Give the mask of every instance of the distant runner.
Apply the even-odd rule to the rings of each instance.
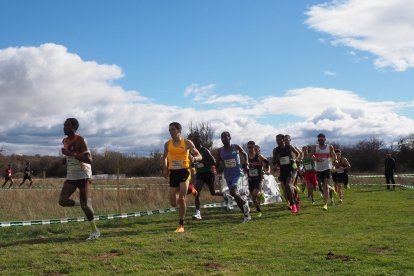
[[[263,188],[263,172],[264,167],[268,173],[270,168],[269,162],[264,156],[257,152],[254,141],[250,141],[247,143],[249,164],[248,175],[249,191],[252,198],[253,204],[255,205],[259,218],[263,214],[261,213],[260,198],[264,199]]]
[[[10,184],[8,188],[11,188],[14,183],[14,180],[12,178],[13,171],[11,165],[12,164],[8,164],[8,166],[6,170],[5,169],[4,181],[5,179],[3,186],[2,184],[2,189],[10,180]]]
[[[314,194],[318,186],[317,180],[317,176],[315,170],[315,165],[314,156],[310,154],[309,147],[305,146],[301,148],[304,155],[303,159],[304,179],[304,181],[307,187],[308,193],[308,198],[310,198],[313,204],[315,203]]]
[[[31,173],[30,162],[27,162],[26,165],[24,172],[24,176],[22,181],[19,186],[20,187],[24,184],[26,180],[29,180],[29,188],[32,187],[33,181],[31,175]]]
[[[336,155],[334,151],[333,146],[325,143],[326,139],[325,134],[321,133],[317,135],[318,140],[318,144],[313,146],[312,149],[311,154],[314,155],[314,160],[316,161],[315,165],[315,169],[319,178],[321,179],[323,188],[323,199],[324,201],[323,210],[327,211],[328,209],[327,205],[329,194],[330,187],[329,183],[331,176],[331,170],[332,166],[331,159],[336,160]]]
[[[280,171],[279,179],[285,191],[286,195],[286,199],[289,203],[290,209],[293,215],[299,212],[298,206],[293,193],[293,173],[294,169],[293,164],[297,162],[292,156],[298,156],[299,152],[293,147],[289,145],[285,144],[285,136],[282,134],[278,134],[276,137],[277,147],[273,149],[273,155],[272,162],[275,171]]]
[[[202,156],[202,160],[195,162],[196,174],[196,183],[195,188],[197,192],[195,198],[195,205],[196,209],[195,213],[191,218],[200,220],[202,219],[201,215],[200,206],[200,194],[205,183],[208,186],[211,196],[223,196],[222,192],[218,190],[215,190],[214,183],[215,179],[215,175],[213,172],[213,166],[215,165],[216,161],[209,150],[201,144],[201,139],[199,133],[195,132],[193,136],[193,142],[196,148]]]
[[[342,154],[341,150],[337,149],[335,152],[337,156],[337,163],[335,164],[337,175],[337,182],[335,187],[336,191],[339,196],[339,203],[343,203],[343,195],[344,197],[343,187],[342,187],[346,179],[346,174],[345,170],[347,170],[351,168],[351,166],[347,158],[343,157]]]

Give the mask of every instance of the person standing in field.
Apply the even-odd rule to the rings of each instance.
[[[285,136],[282,134],[278,134],[276,137],[277,147],[273,149],[273,155],[272,162],[275,171],[280,171],[279,179],[284,189],[289,206],[289,208],[294,215],[299,212],[298,206],[293,193],[293,186],[292,188],[293,180],[293,173],[294,169],[293,164],[297,162],[292,156],[299,156],[299,152],[295,148],[290,145],[285,144]]]
[[[12,178],[13,171],[11,165],[12,164],[8,164],[8,166],[6,170],[5,169],[5,174],[4,178],[5,180],[3,186],[2,184],[2,189],[10,180],[10,184],[8,188],[11,188],[14,183],[14,180]]]
[[[33,181],[31,175],[31,173],[30,162],[28,162],[27,161],[26,166],[24,170],[24,176],[22,181],[19,186],[20,187],[24,184],[26,180],[29,180],[29,188],[32,187]]]
[[[195,206],[196,208],[195,213],[192,217],[193,219],[202,220],[201,214],[200,207],[200,195],[204,184],[206,184],[212,196],[223,196],[223,193],[220,191],[215,189],[214,185],[215,175],[213,172],[213,166],[215,165],[216,161],[209,149],[208,149],[201,144],[201,138],[199,133],[195,132],[192,139],[194,144],[196,148],[200,153],[202,157],[201,161],[195,161],[196,175],[196,183],[195,188],[197,192],[195,198]]]
[[[270,167],[269,165],[269,161],[262,155],[256,150],[256,146],[254,141],[250,141],[247,143],[249,167],[248,172],[248,179],[249,191],[252,198],[253,203],[255,206],[258,213],[258,217],[261,217],[262,213],[261,214],[260,198],[264,201],[263,187],[264,167],[268,173]]]
[[[63,143],[62,154],[66,157],[62,160],[67,166],[67,176],[61,191],[59,199],[59,205],[63,207],[71,207],[80,205],[90,224],[92,232],[86,240],[93,240],[100,237],[100,232],[95,223],[94,218],[94,213],[89,196],[89,186],[91,183],[92,171],[91,167],[92,161],[92,157],[85,139],[76,133],[80,124],[76,118],[68,118],[64,123],[63,131],[67,137],[63,139]],[[80,201],[78,202],[70,198],[71,196],[78,188]]]
[[[337,180],[335,188],[336,191],[339,196],[339,203],[343,203],[343,197],[344,193],[343,191],[343,187],[342,187],[346,179],[346,172],[344,172],[352,167],[347,159],[348,158],[343,157],[342,154],[341,150],[337,149],[336,148],[335,152],[337,156],[337,161],[335,165],[336,170],[337,174]]]
[[[224,177],[226,181],[228,187],[230,191],[230,195],[234,198],[238,206],[244,215],[243,223],[248,223],[251,219],[250,212],[249,203],[247,199],[243,199],[240,194],[240,190],[243,184],[243,169],[249,169],[248,158],[247,154],[239,145],[230,143],[231,139],[231,135],[227,130],[221,134],[221,140],[224,146],[219,149],[219,153],[217,163],[223,171]],[[245,162],[244,164],[241,164],[240,155],[242,155]]]
[[[328,209],[327,204],[329,196],[329,191],[334,190],[329,184],[331,176],[331,172],[332,166],[331,159],[336,160],[337,158],[332,145],[326,144],[326,139],[325,134],[321,133],[317,136],[318,140],[318,144],[314,145],[311,152],[315,161],[315,169],[317,173],[318,178],[322,181],[323,195],[323,199],[324,201],[323,210],[327,211]]]
[[[392,156],[391,152],[390,151],[387,155],[387,156],[384,161],[384,173],[386,181],[387,186],[387,190],[390,190],[392,186],[392,189],[395,190],[395,185],[390,185],[393,184],[395,184],[394,175],[396,164],[395,160]]]
[[[186,213],[186,196],[191,175],[190,166],[190,162],[194,163],[203,159],[200,153],[195,147],[192,141],[181,137],[182,125],[176,121],[169,124],[169,131],[171,139],[166,142],[164,146],[163,161],[163,168],[162,173],[165,178],[169,178],[170,185],[169,194],[170,203],[173,207],[177,207],[177,200],[179,207],[179,224],[174,232],[178,233],[182,233],[185,231],[184,226],[184,221]]]

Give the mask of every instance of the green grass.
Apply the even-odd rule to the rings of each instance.
[[[240,224],[242,217],[240,210],[229,212],[219,209],[202,209],[203,221],[194,221],[190,219],[193,210],[189,209],[185,234],[173,234],[179,214],[173,213],[139,218],[98,222],[103,237],[91,242],[85,242],[89,229],[88,223],[65,224],[61,225],[6,228],[0,229],[0,274],[31,274],[62,275],[66,274],[107,275],[116,273],[150,275],[298,275],[414,275],[414,242],[413,190],[397,188],[394,192],[385,191],[384,187],[354,187],[346,191],[345,204],[332,206],[326,213],[322,211],[319,195],[317,204],[313,206],[302,196],[303,205],[299,215],[293,216],[285,208],[285,203],[265,207],[263,216],[257,219],[252,211],[253,220],[247,224]],[[326,258],[329,252],[335,254],[330,258]]]

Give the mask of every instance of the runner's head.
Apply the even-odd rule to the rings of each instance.
[[[64,134],[66,135],[70,135],[76,133],[77,130],[79,126],[79,123],[77,119],[75,118],[67,118],[65,122],[64,123]]]
[[[335,153],[337,156],[337,158],[340,158],[341,156],[341,150],[340,149],[336,149],[335,152]]]
[[[284,141],[286,145],[290,145],[291,141],[291,139],[290,135],[286,134],[285,136],[284,134]]]
[[[228,131],[224,131],[221,135],[221,140],[224,146],[225,144],[226,146],[230,145],[231,136],[229,132]]]
[[[286,136],[282,134],[278,134],[277,136],[276,134],[276,141],[278,146],[284,146],[285,144],[285,140],[284,142],[285,137]]]
[[[303,146],[302,149],[302,151],[305,155],[308,154],[308,147],[307,146]]]
[[[180,136],[182,129],[182,127],[180,123],[177,122],[173,122],[169,124],[169,131],[172,138],[175,138]]]
[[[322,146],[325,144],[326,139],[325,134],[321,133],[320,134],[319,133],[317,137],[318,139],[318,144]]]
[[[255,142],[253,141],[249,141],[247,144],[247,148],[249,153],[253,154],[256,153],[255,144]]]
[[[255,147],[255,151],[258,153],[260,153],[261,149],[259,145],[256,144],[254,147]]]

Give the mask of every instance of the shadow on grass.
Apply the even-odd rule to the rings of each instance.
[[[6,242],[1,242],[0,244],[0,248],[4,248],[9,247],[23,245],[37,245],[41,244],[60,243],[65,243],[70,242],[68,243],[75,244],[85,242],[86,236],[85,239],[81,239],[77,238],[78,239],[73,239],[69,237],[64,237],[48,238],[42,237],[40,238],[35,238],[23,240],[17,240]]]

